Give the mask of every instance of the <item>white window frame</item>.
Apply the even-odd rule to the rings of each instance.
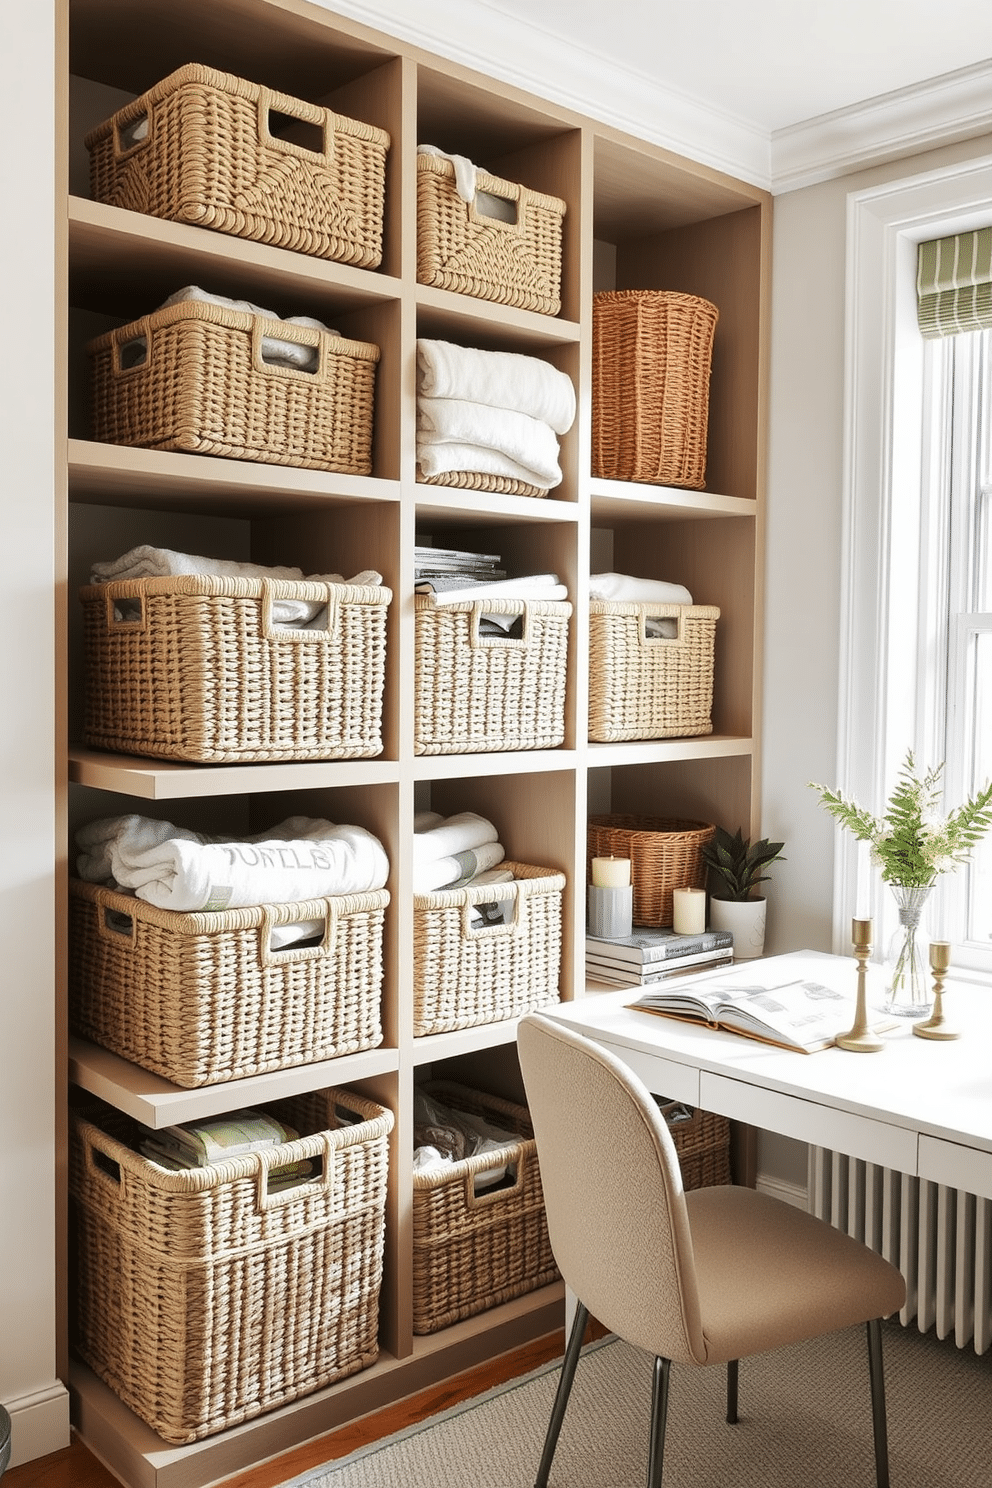
[[[916,248],[920,241],[974,229],[988,222],[992,185],[992,155],[947,168],[851,193],[848,198],[844,463],[837,783],[875,813],[880,813],[907,747],[913,747],[924,764],[940,761],[941,735],[922,733],[921,680],[908,661],[890,668],[890,640],[897,626],[919,634],[921,565],[920,502],[925,463],[940,459],[939,437],[930,448],[919,438],[925,347],[915,321]],[[865,905],[864,860],[849,833],[838,832],[834,877],[833,942],[836,953],[850,953],[852,915],[869,911],[875,923],[876,955],[883,949],[893,916],[877,872],[871,875],[870,903]],[[945,542],[946,535],[930,531],[926,542]]]

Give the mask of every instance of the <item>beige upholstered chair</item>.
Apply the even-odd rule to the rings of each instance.
[[[905,1282],[897,1269],[865,1246],[797,1208],[745,1187],[723,1186],[684,1192],[676,1151],[660,1111],[638,1078],[604,1048],[546,1017],[532,1013],[518,1024],[518,1048],[540,1163],[552,1249],[562,1275],[578,1300],[535,1487],[545,1488],[590,1313],[609,1330],[655,1356],[648,1488],[661,1485],[670,1364],[698,1365],[727,1364],[727,1421],[736,1423],[738,1359],[861,1323],[867,1323],[877,1485],[889,1488],[880,1319],[897,1311],[905,1301]]]

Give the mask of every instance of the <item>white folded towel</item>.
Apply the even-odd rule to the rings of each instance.
[[[480,876],[487,874],[505,859],[505,849],[497,842],[486,842],[473,849],[469,849],[431,861],[415,864],[412,881],[414,894],[427,894],[442,889],[464,887],[477,882]]]
[[[455,472],[496,475],[519,481],[545,491],[562,479],[560,469],[555,480],[548,481],[543,472],[533,470],[484,445],[445,443],[440,444],[418,438],[416,449],[417,466],[420,476],[425,480],[443,474]]]
[[[656,602],[664,604],[693,604],[692,595],[683,586],[662,581],[650,580],[611,572],[591,575],[590,580],[590,600],[610,602],[631,602],[635,603]]]
[[[90,582],[96,584],[133,579],[187,576],[284,580],[371,586],[381,586],[382,574],[366,569],[348,580],[338,574],[306,575],[295,567],[265,566],[233,560],[217,559],[188,554],[144,544],[132,549],[114,560],[95,562],[91,567]],[[304,625],[314,620],[326,606],[320,601],[281,598],[273,601],[272,613],[274,624]]]
[[[547,423],[558,435],[566,433],[575,419],[576,403],[574,386],[567,375],[541,359],[516,353],[487,351],[438,340],[419,339],[417,345],[418,390],[423,397],[459,399],[520,412]]]
[[[499,452],[540,475],[541,483],[550,487],[561,482],[561,472],[558,462],[560,448],[558,440],[550,425],[525,413],[462,399],[420,396],[417,406],[418,441],[425,442],[480,445]]]
[[[196,286],[186,286],[168,297],[158,308],[163,309],[178,304],[193,301],[217,305],[221,307],[250,313],[272,321],[281,321],[285,324],[322,331],[336,337],[341,334],[319,320],[304,316],[280,317],[271,311],[248,301],[232,299],[209,293]],[[267,362],[314,372],[319,365],[319,348],[309,343],[263,335],[261,342],[262,356]]]
[[[380,840],[361,827],[293,816],[264,833],[240,839],[209,837],[164,822],[134,815],[95,820],[76,832],[78,875],[87,881],[113,883],[158,907],[181,912],[213,911],[272,903],[289,903],[383,888],[388,877],[389,863]]]
[[[463,812],[444,819],[442,824],[414,834],[413,863],[417,867],[463,852],[476,849],[489,842],[495,842],[498,838],[496,827],[488,820],[473,812]]]
[[[416,593],[431,594],[435,608],[462,602],[488,599],[560,602],[568,599],[568,591],[555,574],[544,574],[497,581],[472,582],[468,575],[453,576],[450,587],[444,578],[425,579],[416,584]],[[506,622],[506,628],[512,625],[516,616],[493,616],[493,618]]]

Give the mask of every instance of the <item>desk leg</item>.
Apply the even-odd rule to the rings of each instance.
[[[730,1135],[731,1175],[735,1184],[752,1188],[756,1187],[757,1167],[757,1129],[742,1122],[732,1121]]]

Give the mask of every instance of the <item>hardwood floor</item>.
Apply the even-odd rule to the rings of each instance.
[[[295,1449],[270,1462],[226,1479],[222,1488],[274,1488],[300,1474],[421,1421],[437,1413],[562,1356],[565,1336],[559,1331],[412,1396]],[[119,1480],[98,1462],[81,1442],[75,1441],[69,1447],[11,1470],[4,1474],[2,1488],[119,1488]],[[591,1323],[588,1337],[601,1336],[604,1330]]]

